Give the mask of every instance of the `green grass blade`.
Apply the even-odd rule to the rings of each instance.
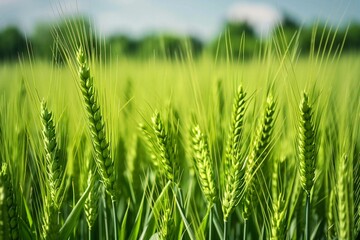
[[[128,201],[128,205],[125,213],[123,218],[121,227],[119,237],[120,240],[125,240],[126,234],[126,227],[129,210],[130,204]]]
[[[194,234],[193,230],[192,230],[190,225],[186,218],[185,214],[184,213],[184,207],[182,206],[181,193],[179,188],[175,187],[175,189],[174,189],[176,194],[175,195],[176,204],[181,217],[183,222],[184,222],[187,232],[191,240],[195,240],[196,238]],[[180,200],[179,198],[180,196]]]
[[[139,207],[138,211],[134,225],[134,228],[133,228],[131,233],[129,239],[135,239],[133,240],[139,239],[140,227],[141,227],[143,211],[144,207],[146,192],[144,192],[143,197],[141,201],[141,203]]]
[[[22,239],[26,240],[30,240],[35,239],[34,233],[33,233],[29,227],[24,221],[23,219],[19,218],[19,224],[20,234],[22,238]]]
[[[75,206],[72,210],[70,214],[67,218],[63,225],[59,231],[59,239],[67,239],[71,234],[73,230],[77,225],[78,223],[78,219],[82,211],[87,197],[91,189],[92,185],[93,184],[90,184],[82,195],[81,197]]]

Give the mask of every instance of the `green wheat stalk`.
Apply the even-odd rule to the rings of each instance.
[[[299,108],[300,108],[299,131],[298,143],[299,161],[299,165],[300,179],[301,185],[307,195],[306,199],[305,220],[305,239],[310,239],[310,199],[310,193],[312,188],[314,184],[315,173],[316,153],[316,147],[315,143],[316,135],[316,129],[313,122],[313,117],[312,108],[309,104],[308,95],[304,92]]]
[[[102,182],[106,190],[115,202],[119,195],[115,185],[116,177],[114,170],[114,162],[111,156],[111,151],[109,143],[106,136],[105,125],[98,100],[95,88],[93,82],[93,78],[90,73],[90,69],[84,52],[82,48],[79,48],[77,55],[77,60],[79,68],[78,73],[80,80],[81,91],[84,101],[88,119],[88,124],[90,129],[91,137],[95,153],[95,162]]]
[[[64,168],[64,164],[61,160],[59,156],[59,151],[56,139],[56,133],[54,124],[53,120],[53,116],[52,112],[48,110],[45,100],[41,102],[41,111],[42,133],[45,152],[45,157],[46,163],[48,184],[50,195],[45,198],[44,202],[44,206],[42,222],[42,235],[44,239],[56,239],[60,227],[58,218],[58,214],[60,210],[60,203],[61,183],[63,178]]]
[[[243,183],[244,168],[243,167],[244,163],[241,161],[240,152],[241,147],[240,142],[242,136],[246,101],[245,100],[246,94],[241,86],[237,90],[233,105],[232,118],[226,152],[226,155],[224,163],[224,184],[225,190],[223,194],[222,203],[222,208],[224,216],[224,222],[228,222],[227,221],[231,213],[238,204],[240,200],[241,187]]]

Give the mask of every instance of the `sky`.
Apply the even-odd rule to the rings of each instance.
[[[230,0],[102,0],[0,0],[0,30],[9,24],[18,26],[25,34],[31,34],[37,23],[44,22],[51,24],[58,18],[79,13],[89,17],[95,25],[98,32],[103,35],[108,35],[116,33],[124,33],[134,37],[138,37],[153,32],[168,32],[194,35],[204,40],[213,38],[220,32],[225,21],[230,20],[245,20],[254,26],[259,34],[267,34],[273,25],[281,21],[284,12],[302,24],[309,24],[317,20],[334,25],[345,25],[352,21],[360,22],[360,0],[276,0],[260,1],[254,0],[250,1]]]

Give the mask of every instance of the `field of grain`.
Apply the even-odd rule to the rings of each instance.
[[[205,55],[196,59],[191,58],[189,52],[176,59],[161,59],[154,57],[146,60],[91,58],[85,48],[65,48],[67,63],[50,63],[29,57],[24,57],[16,63],[0,64],[0,239],[358,239],[360,230],[360,58],[358,54],[335,55],[322,51],[300,56],[296,49],[280,48],[275,44],[257,58],[245,60],[235,58],[215,59]]]

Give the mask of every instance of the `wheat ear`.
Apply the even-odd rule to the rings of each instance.
[[[192,138],[193,150],[193,157],[198,178],[202,191],[208,202],[209,206],[212,206],[216,199],[216,194],[217,194],[214,175],[213,170],[213,165],[211,161],[209,148],[206,137],[201,131],[199,125],[196,125],[192,130],[191,134]]]
[[[247,159],[246,167],[245,172],[245,196],[243,201],[242,212],[243,217],[246,221],[249,217],[251,212],[251,204],[254,199],[254,195],[255,185],[257,184],[256,177],[256,172],[257,168],[262,161],[268,156],[269,147],[275,119],[274,116],[276,104],[272,96],[271,95],[267,97],[265,112],[262,119],[257,128],[256,135],[254,139],[252,150],[250,154]]]
[[[88,226],[89,231],[91,231],[97,218],[98,214],[99,203],[100,197],[100,191],[101,187],[99,177],[97,173],[89,169],[87,185],[91,185],[92,183],[92,188],[87,198],[86,198],[84,207],[86,219]]]
[[[159,232],[159,238],[162,240],[172,239],[171,238],[172,233],[173,235],[173,226],[172,211],[170,207],[168,207],[161,211],[163,213],[160,215],[159,224],[159,228],[158,226]]]
[[[45,101],[42,101],[41,106],[41,114],[43,142],[44,143],[46,164],[47,168],[47,173],[49,184],[50,195],[52,200],[52,204],[55,209],[59,209],[60,200],[59,192],[60,194],[60,188],[64,171],[64,163],[62,163],[59,157],[59,151],[56,138],[56,134],[52,112],[48,110],[47,106]]]
[[[19,239],[19,218],[18,214],[16,201],[13,189],[14,190],[9,170],[7,167],[7,164],[3,163],[1,167],[0,176],[0,234],[6,239]]]
[[[354,162],[353,172],[354,184],[353,182],[354,188],[353,187],[354,194],[354,229],[355,227],[354,237],[360,237],[360,157],[359,159],[360,155],[359,153],[358,155],[354,156],[353,162]]]
[[[104,185],[106,190],[114,200],[118,197],[118,193],[115,186],[115,182],[116,178],[114,170],[114,162],[111,156],[110,146],[106,136],[105,125],[99,104],[97,98],[96,90],[95,90],[93,82],[93,78],[90,73],[90,69],[86,59],[86,57],[82,48],[79,48],[77,55],[77,60],[79,67],[78,73],[80,80],[81,91],[83,96],[86,109],[91,136],[92,141],[95,152],[95,160],[96,164],[101,180]]]
[[[286,224],[285,219],[286,213],[286,209],[284,206],[284,202],[282,198],[282,196],[280,193],[277,200],[273,202],[273,212],[271,222],[271,240],[285,239]]]
[[[335,191],[333,190],[331,190],[329,196],[328,204],[327,208],[327,234],[330,239],[333,239],[334,237],[334,227],[335,229],[334,223],[335,221],[334,216],[334,212],[335,196]]]
[[[339,162],[339,166],[337,172],[337,192],[338,196],[337,203],[338,221],[338,235],[339,239],[352,239],[351,229],[350,212],[349,202],[349,198],[348,177],[348,157],[344,154],[341,158]]]
[[[237,90],[233,106],[232,115],[232,120],[230,128],[228,143],[227,144],[226,155],[224,163],[224,184],[225,190],[223,195],[222,204],[222,208],[224,216],[224,221],[227,222],[229,216],[239,202],[240,198],[241,187],[243,183],[243,177],[244,173],[243,169],[243,163],[240,156],[240,139],[241,141],[243,127],[245,110],[245,100],[246,94],[241,86]]]
[[[159,167],[161,163],[158,159],[156,155],[156,152],[154,148],[154,141],[152,136],[147,126],[146,126],[142,123],[140,123],[139,126],[138,126],[141,133],[141,135],[145,143],[146,147],[146,149],[150,155],[150,158],[155,167],[159,168]]]
[[[300,162],[299,167],[301,184],[303,188],[306,192],[309,195],[314,183],[315,171],[316,152],[315,145],[315,128],[313,123],[312,114],[312,108],[309,104],[308,99],[308,95],[304,92],[302,100],[300,104],[300,119],[298,148],[299,150],[299,160]]]
[[[305,240],[310,239],[310,196],[311,190],[314,184],[315,171],[316,153],[316,147],[315,143],[316,135],[316,129],[313,122],[313,117],[312,108],[310,104],[309,105],[308,95],[304,92],[299,108],[300,108],[299,133],[298,143],[299,161],[300,182],[302,187],[307,194],[306,198],[305,219]]]
[[[175,182],[179,172],[178,167],[176,156],[176,146],[172,138],[171,134],[166,130],[162,120],[161,119],[159,112],[155,112],[154,116],[152,118],[152,127],[155,134],[156,144],[155,148],[156,148],[159,155],[160,165],[160,169],[164,174],[168,181],[169,180]]]
[[[64,169],[64,165],[59,157],[59,150],[57,145],[55,127],[54,125],[52,112],[48,110],[47,106],[45,101],[42,101],[41,108],[41,118],[43,130],[42,131],[44,145],[45,151],[45,156],[47,169],[47,173],[50,195],[46,197],[44,204],[43,220],[42,230],[42,234],[44,239],[57,239],[58,230],[60,229],[57,215],[59,211],[60,207],[60,191],[61,183],[63,176]]]

